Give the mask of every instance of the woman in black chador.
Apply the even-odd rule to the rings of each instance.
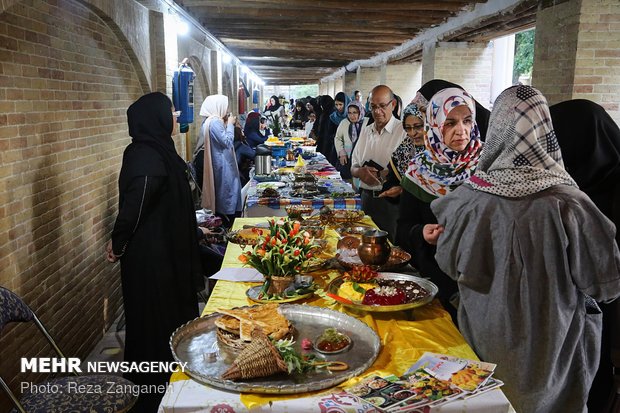
[[[119,211],[107,252],[109,261],[114,262],[120,258],[123,298],[126,323],[125,360],[130,362],[151,361],[173,361],[168,341],[173,331],[181,325],[198,316],[197,292],[203,285],[197,240],[197,229],[193,204],[184,161],[177,155],[171,135],[175,124],[171,100],[162,93],[154,92],[143,96],[130,106],[127,112],[129,132],[133,142],[125,149],[119,180]],[[170,375],[153,373],[131,373],[127,378],[137,384],[165,384]],[[163,394],[140,395],[137,408],[131,411],[155,412]]]

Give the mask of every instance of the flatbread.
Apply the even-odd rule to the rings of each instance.
[[[229,315],[225,315],[218,317],[215,321],[215,325],[219,328],[234,334],[240,335],[240,319],[236,318]]]
[[[252,332],[255,328],[260,327],[266,335],[273,339],[278,340],[289,334],[291,330],[291,326],[289,322],[278,310],[278,304],[272,303],[248,308],[226,309],[219,309],[217,311],[225,315],[216,320],[216,325],[224,330],[239,334],[240,338],[245,341],[251,341],[251,336]],[[238,333],[236,328],[237,324],[229,318],[237,319],[239,324]]]

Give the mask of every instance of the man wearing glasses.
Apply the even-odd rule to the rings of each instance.
[[[392,113],[395,105],[394,95],[391,89],[383,84],[373,88],[370,100],[370,108],[375,122],[363,128],[361,134],[352,154],[351,169],[352,176],[360,179],[360,190],[363,210],[372,217],[378,227],[388,232],[391,240],[393,240],[396,228],[396,219],[398,215],[398,205],[378,196],[382,191],[383,180],[386,174],[381,172],[386,170],[392,154],[405,137],[405,132],[400,121],[394,117]]]

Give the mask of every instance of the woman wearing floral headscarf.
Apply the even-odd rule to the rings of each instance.
[[[444,196],[470,178],[476,167],[482,147],[478,130],[475,120],[475,101],[467,92],[458,88],[446,88],[432,97],[426,110],[427,134],[424,151],[417,153],[400,183],[404,190],[401,197],[396,239],[397,243],[412,255],[412,263],[423,276],[429,277],[439,288],[438,298],[455,319],[457,309],[449,303],[458,289],[456,283],[440,270],[434,258],[436,250],[426,239],[438,235],[437,222],[430,208],[430,201]]]
[[[407,135],[393,153],[387,169],[386,168],[387,175],[385,179],[384,190],[378,197],[398,198],[402,192],[401,181],[404,176],[413,157],[424,150],[424,138],[425,134],[424,127],[424,122],[425,116],[421,113],[416,104],[410,104],[403,110],[403,128]]]
[[[608,302],[620,296],[620,255],[615,240],[615,227],[598,209],[564,169],[562,155],[553,128],[546,100],[536,89],[528,86],[515,86],[506,90],[497,98],[491,115],[485,148],[471,182],[433,203],[432,208],[444,230],[437,242],[437,262],[444,271],[458,281],[460,293],[459,318],[461,332],[482,359],[497,362],[496,375],[506,383],[503,388],[516,411],[525,413],[554,412],[585,412],[588,392],[598,365],[601,334],[601,312],[595,301]]]
[[[343,120],[339,125],[334,138],[334,146],[339,162],[339,170],[343,179],[351,179],[350,164],[351,155],[361,131],[364,121],[365,110],[362,104],[358,101],[354,100],[346,107],[347,119]]]

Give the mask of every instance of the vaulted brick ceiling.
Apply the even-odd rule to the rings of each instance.
[[[473,9],[477,3],[484,3],[484,0],[365,0],[343,1],[305,0],[174,0],[178,4],[215,36],[244,63],[269,84],[295,84],[312,83],[353,61],[370,58],[379,53],[388,51],[415,37],[424,30],[440,25],[459,13]],[[481,21],[442,40],[485,40],[532,25],[535,20],[537,0],[524,0],[523,4],[506,16],[499,16]],[[398,60],[420,60],[421,48],[401,57]]]

